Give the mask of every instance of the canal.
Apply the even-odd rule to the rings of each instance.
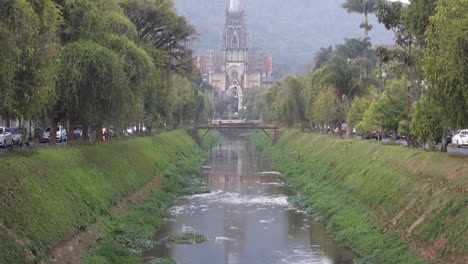
[[[209,152],[209,157],[201,172],[212,193],[179,198],[171,209],[160,230],[155,236],[155,247],[143,253],[145,257],[158,257],[173,258],[180,264],[208,263],[223,264],[236,264],[263,263],[267,264],[286,263],[353,263],[353,258],[350,252],[336,244],[327,233],[323,225],[316,222],[313,216],[308,215],[288,202],[288,196],[292,194],[285,185],[279,173],[272,170],[271,160],[262,156],[248,140],[226,138]],[[194,245],[178,245],[159,242],[168,235],[186,231],[193,231],[206,235],[209,239],[205,243]]]

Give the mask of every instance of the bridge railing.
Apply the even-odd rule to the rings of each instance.
[[[261,124],[263,123],[262,120],[225,120],[217,119],[219,120],[211,120],[209,123],[209,124],[214,125],[218,125],[235,124]]]

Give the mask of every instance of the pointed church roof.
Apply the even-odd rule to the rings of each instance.
[[[229,0],[229,12],[236,12],[240,11],[241,7],[240,2],[240,0]]]

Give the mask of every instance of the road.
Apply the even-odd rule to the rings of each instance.
[[[468,155],[468,147],[464,147],[458,148],[450,146],[448,148],[448,152],[451,153],[461,153],[465,155]],[[48,147],[49,144],[47,143],[40,143],[38,144],[33,144],[28,148],[39,147]],[[8,152],[9,149],[8,148],[6,149],[0,148],[0,155],[4,154],[4,153]],[[406,141],[402,140],[400,141],[399,141],[402,145],[406,145]],[[64,142],[62,143],[57,143],[58,146],[65,145],[68,143]],[[19,148],[19,146],[15,146],[14,148]],[[384,139],[383,141],[385,142],[386,140]]]

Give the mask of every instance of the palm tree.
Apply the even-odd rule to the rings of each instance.
[[[342,7],[346,9],[349,13],[357,13],[364,14],[364,21],[360,24],[360,28],[363,28],[365,33],[365,38],[369,37],[368,36],[368,32],[372,29],[372,25],[369,24],[368,18],[368,14],[373,13],[376,11],[376,0],[346,0],[346,2],[342,4]]]
[[[325,66],[326,74],[324,78],[324,81],[329,84],[335,92],[337,97],[342,100],[344,110],[347,115],[356,96],[361,96],[367,93],[369,88],[374,82],[373,78],[365,75],[365,63],[366,59],[362,58],[354,61],[335,54]],[[352,129],[349,125],[347,128],[347,136],[351,136]]]

